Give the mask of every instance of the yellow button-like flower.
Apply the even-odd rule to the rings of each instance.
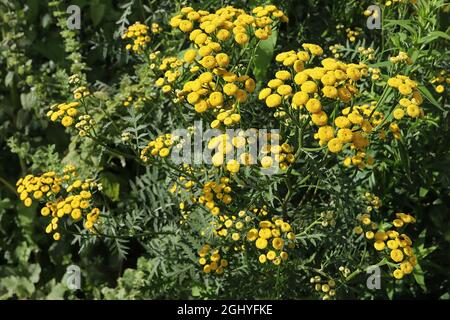
[[[268,241],[267,240],[262,238],[258,238],[255,243],[256,247],[261,250],[266,248],[268,244]]]
[[[265,101],[267,106],[271,108],[276,107],[280,105],[282,100],[280,95],[276,94],[272,94],[268,96]]]

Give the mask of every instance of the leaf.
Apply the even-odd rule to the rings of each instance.
[[[421,85],[419,85],[418,88],[419,90],[429,101],[430,102],[441,111],[444,112],[444,110],[439,104],[436,99],[435,99],[431,93],[425,86]]]
[[[420,265],[418,264],[414,267],[414,271],[413,275],[416,282],[422,289],[425,293],[427,290],[425,283],[424,273]]]
[[[256,50],[254,62],[254,72],[257,82],[262,82],[266,80],[268,67],[272,59],[276,42],[277,42],[277,35],[278,35],[277,31],[273,31],[269,38],[265,40],[260,42]]]
[[[93,22],[94,26],[96,26],[101,22],[103,18],[105,13],[106,5],[99,3],[94,3],[96,4],[91,4],[90,9],[90,16]]]
[[[450,40],[450,36],[447,34],[441,31],[432,31],[434,32],[430,32],[428,35],[421,38],[418,41],[419,44],[427,44],[439,38],[442,38],[446,40]]]
[[[12,84],[14,77],[14,72],[10,71],[9,71],[6,76],[5,79],[5,87],[10,87]]]
[[[32,109],[35,104],[36,104],[37,100],[37,99],[34,93],[32,92],[28,92],[30,93],[22,93],[20,96],[21,103],[24,109]]]
[[[102,193],[109,197],[110,199],[114,201],[118,201],[120,198],[120,185],[119,180],[114,174],[107,172],[102,172],[100,175],[100,179],[103,188]]]

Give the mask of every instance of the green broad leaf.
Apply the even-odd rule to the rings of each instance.
[[[416,31],[414,27],[412,25],[410,20],[400,20],[388,19],[390,20],[386,20],[386,24],[383,26],[386,28],[397,26],[399,26],[404,29],[411,33],[412,35],[416,35]]]
[[[120,185],[119,180],[114,174],[106,172],[102,172],[100,175],[100,181],[102,185],[103,188],[102,193],[109,197],[110,199],[114,201],[118,201],[120,198]]]
[[[22,93],[20,96],[21,103],[24,109],[31,110],[37,101],[37,99],[34,93],[32,92],[28,92],[30,93]]]
[[[420,265],[418,263],[414,268],[414,270],[413,275],[416,282],[421,288],[424,292],[427,292],[427,288],[425,284],[425,280],[424,273]]]
[[[5,82],[5,87],[10,87],[12,84],[14,77],[14,72],[10,71],[9,71],[6,76],[4,82],[5,80],[4,84]]]
[[[90,5],[90,16],[93,22],[94,26],[97,26],[102,20],[105,14],[106,9],[106,5],[99,3],[95,3]]]
[[[434,32],[430,32],[428,35],[421,38],[418,41],[419,44],[427,44],[434,41],[439,38],[442,38],[448,41],[450,40],[450,35],[447,34],[441,31],[432,31]]]
[[[260,42],[256,50],[254,62],[254,72],[256,80],[259,83],[264,82],[267,78],[267,71],[271,61],[273,57],[274,50],[277,40],[278,35],[277,31],[273,31],[269,38],[265,40]]]
[[[424,86],[419,84],[418,89],[427,99],[430,103],[431,103],[441,111],[444,112],[444,109],[439,104],[428,89]]]
[[[429,190],[423,187],[420,187],[419,192],[420,199],[421,198],[423,198],[428,194]]]

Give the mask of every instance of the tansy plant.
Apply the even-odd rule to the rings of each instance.
[[[427,122],[427,102],[420,89],[422,85],[411,70],[415,60],[400,50],[387,57],[378,51],[360,46],[352,49],[339,45],[324,47],[312,42],[297,43],[292,50],[277,50],[271,61],[264,61],[265,50],[275,43],[279,32],[289,21],[284,11],[272,4],[245,10],[227,6],[212,12],[185,7],[171,17],[167,25],[134,23],[122,34],[122,44],[136,63],[133,77],[124,77],[119,85],[105,92],[76,76],[71,77],[73,98],[51,106],[47,114],[49,119],[64,126],[73,138],[73,149],[88,140],[93,143],[92,152],[100,152],[115,171],[131,167],[134,173],[153,168],[162,174],[159,184],[165,186],[178,213],[176,234],[191,240],[190,266],[203,269],[204,275],[226,286],[233,275],[275,276],[275,296],[281,296],[282,285],[294,279],[310,282],[321,298],[331,299],[348,290],[369,265],[381,266],[389,281],[399,280],[414,272],[420,262],[414,252],[414,242],[402,229],[415,222],[414,213],[402,213],[368,191],[372,173],[384,166],[382,159],[387,151],[404,147],[409,128]],[[17,182],[20,199],[29,207],[35,200],[42,203],[41,215],[51,219],[45,230],[57,241],[68,225],[81,221],[92,237],[109,236],[115,238],[134,236],[144,242],[153,235],[139,226],[127,233],[123,228],[140,222],[115,222],[124,218],[108,208],[115,206],[94,195],[101,192],[96,180],[78,176],[74,166],[59,172],[47,172],[37,176],[29,175]],[[187,148],[195,159],[197,149],[211,151],[211,161],[174,162],[174,154]],[[431,80],[441,94],[444,90],[445,74],[441,73]],[[195,132],[214,128],[216,134],[195,142]],[[351,43],[355,42],[362,30],[346,28],[346,35]],[[271,80],[262,76],[261,68],[268,70]],[[178,43],[176,48],[165,44],[169,39]],[[142,204],[143,216],[153,214]],[[175,133],[179,128],[186,129],[186,136]],[[119,206],[124,216],[128,208]],[[276,167],[272,173],[263,170]]]

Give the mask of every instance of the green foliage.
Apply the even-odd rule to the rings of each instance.
[[[297,50],[302,42],[317,43],[327,50],[330,45],[340,44],[339,59],[349,62],[361,59],[358,47],[373,48],[375,59],[365,61],[370,68],[381,68],[385,76],[402,72],[418,82],[426,117],[402,128],[402,139],[372,145],[378,164],[371,169],[348,171],[304,130],[308,123],[299,123],[298,129],[281,133],[299,146],[299,165],[289,170],[289,174],[263,177],[248,170],[232,182],[239,190],[235,196],[248,207],[265,205],[271,212],[280,214],[296,227],[297,247],[286,262],[277,269],[266,268],[251,258],[258,252],[253,248],[232,257],[233,268],[220,277],[203,274],[198,263],[198,250],[213,236],[204,232],[213,220],[204,208],[193,206],[182,211],[180,204],[190,202],[189,194],[177,196],[168,191],[181,175],[189,178],[184,169],[172,165],[167,161],[153,161],[145,167],[140,160],[141,151],[150,140],[173,129],[190,127],[198,117],[172,95],[164,94],[154,83],[163,72],[151,69],[148,55],[135,55],[126,51],[121,36],[135,20],[147,24],[158,23],[164,31],[152,36],[152,51],[161,50],[163,55],[181,58],[190,45],[181,32],[168,26],[170,19],[180,8],[187,5],[211,11],[230,4],[248,10],[267,1],[180,1],[158,0],[34,1],[0,0],[0,299],[209,299],[220,298],[321,299],[324,294],[315,290],[309,279],[317,277],[338,282],[338,298],[419,298],[448,299],[450,294],[450,222],[448,218],[450,204],[448,80],[444,92],[439,94],[433,80],[441,70],[448,71],[449,7],[443,0],[418,0],[417,4],[399,3],[383,9],[383,30],[367,30],[363,13],[371,1],[272,1],[289,15],[289,24],[279,24],[267,40],[259,41],[252,52],[236,50],[233,59],[242,58],[241,62],[257,81],[256,95],[279,68],[273,61],[281,51]],[[17,197],[15,183],[22,176],[61,169],[62,164],[76,164],[81,176],[93,177],[103,187],[95,199],[101,203],[101,225],[92,233],[73,222],[60,226],[66,233],[61,241],[55,242],[44,233],[46,225],[39,213],[42,206],[25,207]],[[382,199],[382,206],[376,214],[380,221],[389,220],[394,212],[410,212],[417,220],[411,231],[418,263],[411,278],[393,282],[391,275],[395,267],[388,260],[374,254],[371,243],[352,233],[356,223],[355,216],[366,209],[362,195],[368,191]],[[87,104],[99,131],[93,139],[79,137],[73,128],[66,130],[59,124],[49,121],[46,113],[52,105],[74,100],[69,77],[75,73],[92,92]],[[263,102],[250,97],[251,108],[242,108],[241,113],[248,127],[280,127],[280,121],[269,114]],[[390,122],[396,92],[374,82],[373,86],[363,88],[366,100],[380,100]],[[367,289],[365,268],[371,264],[383,266],[383,289],[375,292]],[[65,8],[72,3],[82,8],[82,30],[67,30]],[[81,268],[82,291],[70,291],[66,284],[66,268],[73,263]],[[400,68],[387,60],[401,51],[406,52],[413,63]],[[346,28],[362,29],[354,42],[348,38]],[[208,169],[195,177],[201,179],[219,177],[214,171]],[[122,105],[130,96],[133,102],[129,108]],[[188,73],[179,82],[190,80]],[[381,227],[391,228],[390,222]]]

